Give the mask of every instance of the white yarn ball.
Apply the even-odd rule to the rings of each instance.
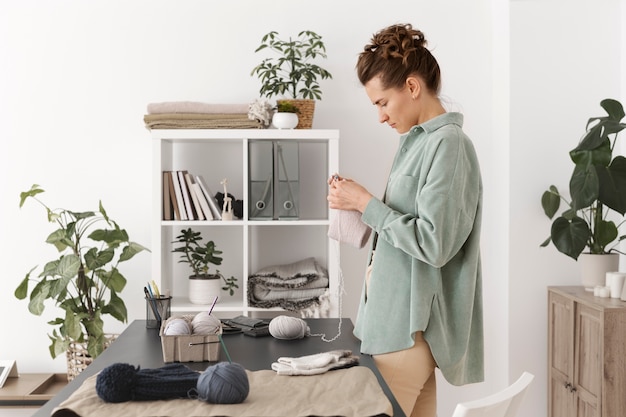
[[[173,318],[167,322],[164,330],[164,334],[170,336],[183,335],[187,335],[191,334],[192,330],[190,325],[188,321],[182,318]]]
[[[291,340],[303,338],[310,333],[310,329],[306,322],[299,318],[282,315],[274,318],[270,321],[269,327],[269,331],[272,336],[278,339]]]
[[[196,314],[192,320],[192,326],[193,334],[199,334],[203,335],[214,334],[218,333],[221,326],[221,320],[211,315],[206,312],[201,312]]]

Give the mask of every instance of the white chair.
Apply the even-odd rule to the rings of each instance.
[[[512,417],[516,415],[524,395],[528,387],[533,380],[535,376],[525,371],[516,382],[499,392],[481,399],[460,403],[456,407],[452,417]]]

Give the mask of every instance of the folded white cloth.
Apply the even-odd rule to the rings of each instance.
[[[298,357],[280,357],[277,361],[273,363],[271,367],[279,375],[314,375],[321,374],[333,369],[345,368],[359,364],[359,360],[358,356],[353,356],[351,350],[335,350],[316,354]]]

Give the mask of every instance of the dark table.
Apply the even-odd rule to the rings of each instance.
[[[352,335],[353,325],[349,319],[342,319],[341,336],[331,343],[323,342],[320,337],[307,337],[297,340],[279,340],[270,336],[262,337],[253,337],[242,334],[224,334],[223,339],[232,360],[250,371],[271,369],[271,364],[281,357],[285,356],[296,357],[339,349],[347,349],[359,355],[360,341]],[[82,384],[85,379],[112,364],[122,362],[146,368],[158,368],[164,366],[160,338],[157,329],[146,329],[146,320],[137,320],[132,322],[116,341],[97,358],[79,375],[53,398],[47,402],[32,417],[49,417],[53,409],[66,399]],[[326,334],[327,339],[333,338],[338,332],[339,319],[307,319],[312,334]],[[360,354],[360,365],[370,368],[375,374],[383,390],[392,403],[394,416],[405,416],[375,366],[371,356]],[[207,362],[184,363],[192,369],[202,371],[212,364]],[[220,360],[227,360],[223,352],[220,352]]]

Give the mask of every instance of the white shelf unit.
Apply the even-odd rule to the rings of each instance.
[[[327,237],[329,214],[326,198],[328,177],[338,171],[338,149],[339,131],[331,129],[278,130],[274,129],[156,129],[151,131],[153,143],[152,277],[163,292],[172,294],[172,314],[192,313],[205,310],[207,306],[193,304],[188,301],[188,278],[190,274],[189,265],[178,263],[179,254],[170,253],[173,247],[172,242],[184,227],[202,232],[204,241],[213,240],[217,248],[223,251],[223,263],[216,268],[227,277],[236,276],[239,288],[233,296],[224,291],[213,311],[249,315],[257,312],[280,311],[280,308],[266,309],[249,306],[247,292],[248,277],[263,267],[291,263],[312,256],[328,271],[331,302],[330,317],[338,317],[339,277],[339,245]],[[248,214],[249,142],[262,140],[299,141],[299,154],[300,205],[298,220],[250,220]],[[221,179],[228,178],[228,192],[243,202],[243,218],[229,221],[218,220],[200,221],[163,221],[162,171],[186,170],[195,175],[203,176],[212,192],[222,191]]]

